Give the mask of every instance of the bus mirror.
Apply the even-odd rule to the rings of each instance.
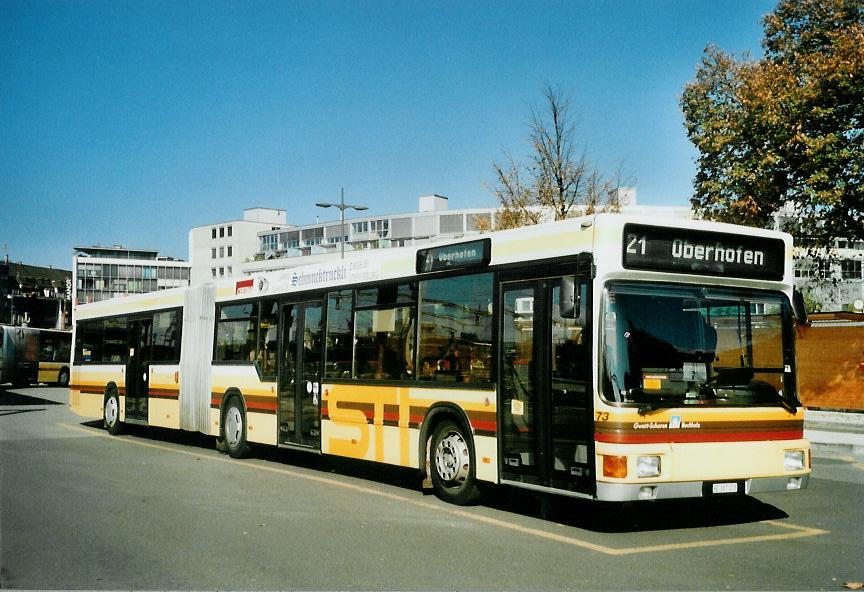
[[[577,319],[580,315],[580,289],[575,276],[563,276],[560,280],[559,314],[561,318],[568,319]]]
[[[808,320],[803,293],[796,288],[794,288],[792,302],[793,311],[796,322],[800,327],[807,324]]]

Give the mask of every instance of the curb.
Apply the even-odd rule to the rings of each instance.
[[[811,443],[812,454],[817,457],[852,456],[858,458],[864,458],[864,413],[814,410],[806,409],[805,414],[805,436]]]

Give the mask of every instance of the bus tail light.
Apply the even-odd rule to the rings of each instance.
[[[627,478],[627,456],[615,456],[603,455],[603,474],[605,477],[620,478]]]

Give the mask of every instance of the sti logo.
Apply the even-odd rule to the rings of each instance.
[[[681,428],[681,424],[682,424],[680,416],[671,416],[669,423],[669,428],[672,429],[677,429]]]

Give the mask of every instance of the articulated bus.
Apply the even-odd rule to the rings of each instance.
[[[488,234],[469,240],[355,253],[317,263],[249,277],[78,306],[75,312],[75,346],[70,403],[80,414],[103,418],[108,431],[115,434],[127,423],[204,432],[233,457],[245,457],[252,445],[263,444],[414,468],[441,499],[458,504],[477,502],[481,483],[502,484],[544,492],[611,501],[740,495],[805,488],[810,475],[810,448],[803,436],[803,413],[796,395],[792,242],[788,234],[715,223],[603,214]]]
[[[71,331],[56,330],[6,325],[0,325],[0,384],[10,382],[16,386],[20,386],[37,383],[50,383],[65,387],[69,385],[72,335]]]

